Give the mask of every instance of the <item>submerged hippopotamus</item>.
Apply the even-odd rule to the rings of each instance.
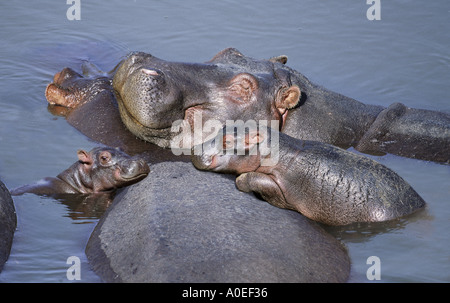
[[[9,257],[14,235],[17,225],[17,218],[13,201],[9,191],[0,179],[0,271],[1,273],[5,263]]]
[[[67,122],[92,140],[111,147],[118,147],[129,155],[138,155],[147,162],[153,164],[171,160],[190,162],[189,156],[175,156],[171,151],[149,143],[138,138],[127,129],[122,122],[109,76],[113,74],[114,70],[109,73],[102,72],[92,63],[86,61],[82,62],[82,75],[69,68],[65,68],[54,76],[53,82],[47,86],[45,94],[50,104],[48,108],[52,114],[65,117]]]
[[[348,252],[341,242],[326,232],[317,224],[297,213],[282,210],[261,202],[253,196],[235,190],[234,181],[226,175],[197,171],[191,163],[173,162],[164,162],[153,165],[149,177],[125,189],[116,196],[107,213],[103,215],[89,239],[86,248],[86,253],[90,266],[105,282],[198,283],[259,283],[344,282],[349,278],[351,264]]]
[[[352,146],[359,152],[381,154],[390,153],[408,157],[450,163],[450,115],[442,112],[409,108],[398,102],[386,108],[374,105],[367,105],[314,84],[303,75],[285,65],[287,57],[281,56],[266,60],[258,60],[245,56],[235,49],[229,48],[220,52],[211,60],[203,64],[191,63],[169,62],[141,52],[131,53],[110,73],[114,94],[110,93],[109,98],[116,98],[122,120],[128,129],[139,138],[166,148],[171,146],[172,141],[180,131],[180,121],[186,121],[191,129],[195,128],[195,121],[205,132],[207,121],[216,120],[223,124],[228,120],[278,120],[281,131],[295,138],[322,142],[346,148]],[[50,103],[73,107],[86,102],[98,93],[103,93],[110,82],[103,73],[96,79],[81,78],[69,69],[64,69],[46,91],[46,97]],[[212,134],[202,134],[202,141]],[[95,112],[89,114],[96,116]]]
[[[247,131],[237,130],[233,127],[225,127],[222,134],[198,147],[192,149],[192,162],[198,169],[239,175],[236,181],[237,188],[245,192],[255,192],[272,205],[297,211],[309,218],[319,222],[331,225],[344,225],[356,222],[376,222],[389,220],[410,214],[425,206],[425,202],[409,184],[393,171],[371,159],[322,142],[295,139],[285,134],[263,127]]]
[[[88,152],[80,149],[77,153],[79,160],[55,178],[48,177],[33,184],[21,186],[11,191],[11,195],[21,195],[25,193],[32,193],[42,195],[75,194],[89,194],[106,192],[135,183],[147,176],[150,170],[148,164],[143,160],[137,157],[131,157],[118,149],[106,147],[97,147]]]

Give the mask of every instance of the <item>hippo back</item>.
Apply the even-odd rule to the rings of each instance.
[[[106,281],[141,282],[343,282],[348,279],[350,263],[346,249],[334,238],[300,214],[276,208],[260,201],[252,195],[239,192],[235,187],[233,179],[223,175],[198,171],[190,164],[178,162],[172,163],[165,162],[154,165],[148,178],[128,188],[116,198],[95,229],[87,245],[86,253],[95,271]]]

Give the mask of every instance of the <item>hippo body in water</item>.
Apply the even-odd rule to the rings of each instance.
[[[425,206],[423,199],[399,176],[395,172],[373,160],[325,143],[296,139],[272,129],[262,128],[244,133],[225,128],[222,134],[212,140],[204,143],[201,150],[197,147],[193,149],[192,162],[198,169],[239,175],[235,182],[239,190],[246,192],[255,192],[271,204],[283,208],[295,210],[316,221],[331,225],[344,225],[356,222],[375,222],[384,221],[407,215]],[[270,153],[261,149],[263,145],[271,148]]]
[[[96,66],[89,62],[82,62],[82,75],[69,68],[65,68],[54,76],[53,83],[48,85],[45,94],[50,104],[48,109],[52,114],[64,117],[69,124],[91,139],[102,144],[113,147],[118,147],[129,155],[138,155],[147,162],[153,164],[165,161],[181,161],[190,162],[189,156],[175,156],[169,149],[165,149],[137,138],[123,124],[120,116],[110,79],[108,75],[114,72],[106,73],[100,71]]]
[[[196,115],[201,117],[200,126],[213,119],[224,124],[226,120],[279,120],[281,131],[295,138],[318,141],[346,148],[353,146],[360,152],[380,154],[390,153],[413,158],[450,163],[450,114],[420,109],[411,109],[398,102],[386,108],[374,105],[367,105],[314,84],[301,74],[285,65],[287,59],[284,55],[267,60],[257,60],[246,56],[231,47],[219,53],[210,61],[200,64],[169,62],[141,52],[129,54],[111,74],[114,97],[110,94],[108,98],[116,98],[122,120],[128,129],[139,138],[166,148],[171,146],[171,141],[177,134],[171,127],[179,120],[187,121],[193,129]],[[50,103],[73,107],[88,100],[96,91],[96,80],[92,78],[89,90],[66,87],[61,80],[74,79],[81,84],[87,80],[76,78],[69,70],[64,70],[47,89],[46,96]],[[103,87],[97,91],[103,93]],[[95,112],[89,114],[96,116]]]
[[[351,262],[347,251],[341,242],[326,232],[317,224],[297,213],[282,210],[261,202],[252,195],[241,193],[235,189],[234,181],[226,175],[197,171],[191,163],[173,162],[164,162],[153,165],[149,176],[140,182],[126,188],[118,194],[95,228],[86,246],[86,255],[92,268],[105,282],[196,283],[283,283],[316,282],[346,282],[349,276]]]
[[[117,188],[132,184],[144,178],[150,171],[147,163],[141,159],[131,157],[117,149],[106,147],[97,147],[88,152],[81,150],[77,152],[79,161],[75,163],[56,177],[48,177],[34,184],[26,185],[12,190],[10,194],[18,196],[27,193],[32,193],[40,195],[79,194],[90,194],[107,192]]]
[[[17,225],[17,218],[13,200],[9,191],[0,179],[0,271],[1,273],[5,263],[9,257],[14,235]]]

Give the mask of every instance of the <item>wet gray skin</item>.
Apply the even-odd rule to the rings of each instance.
[[[239,132],[225,129],[214,139],[192,149],[192,162],[197,169],[238,175],[236,183],[238,189],[245,192],[254,192],[274,206],[295,210],[316,221],[331,225],[344,225],[356,222],[377,222],[389,220],[408,215],[424,207],[426,203],[409,184],[393,171],[373,160],[325,143],[296,139],[272,129],[262,128],[253,131]]]

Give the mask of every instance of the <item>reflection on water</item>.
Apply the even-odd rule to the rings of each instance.
[[[73,163],[73,154],[80,148],[89,150],[97,144],[81,134],[60,117],[52,115],[47,108],[44,91],[54,74],[67,66],[79,71],[83,60],[92,61],[104,70],[110,70],[130,51],[146,51],[166,60],[204,62],[226,47],[235,47],[245,54],[260,59],[285,54],[289,57],[287,64],[303,73],[314,82],[363,102],[387,106],[394,102],[402,102],[409,106],[450,112],[449,93],[450,63],[448,31],[450,24],[448,1],[383,1],[381,21],[367,21],[365,1],[348,2],[306,0],[302,1],[272,0],[240,2],[235,0],[203,2],[198,0],[186,1],[109,1],[107,6],[104,2],[82,1],[81,21],[68,21],[66,17],[67,3],[46,0],[33,7],[14,1],[3,1],[0,5],[0,26],[2,30],[0,52],[0,178],[10,189],[49,176],[54,176]],[[450,216],[450,166],[387,155],[382,157],[369,156],[395,171],[414,187],[427,203],[426,209],[411,216],[390,222],[325,228],[347,245],[352,262],[351,281],[366,282],[367,257],[378,256],[381,261],[381,282],[450,282],[449,242]],[[81,282],[100,282],[99,278],[92,272],[84,254],[84,249],[97,220],[108,203],[96,201],[46,198],[33,195],[14,197],[18,223],[10,258],[0,276],[0,282],[66,282],[67,257],[78,256],[82,262]]]
[[[423,224],[424,220],[429,222],[433,220],[433,216],[427,214],[427,209],[422,209],[408,216],[384,222],[368,222],[354,223],[343,226],[331,226],[321,225],[324,229],[333,235],[338,239],[346,243],[361,243],[370,241],[373,237],[387,233],[400,233],[410,224],[419,221]]]
[[[103,193],[86,195],[80,194],[65,194],[57,195],[50,198],[59,202],[67,207],[67,216],[73,220],[75,224],[96,223],[110,205],[116,193],[110,192],[112,193]]]

